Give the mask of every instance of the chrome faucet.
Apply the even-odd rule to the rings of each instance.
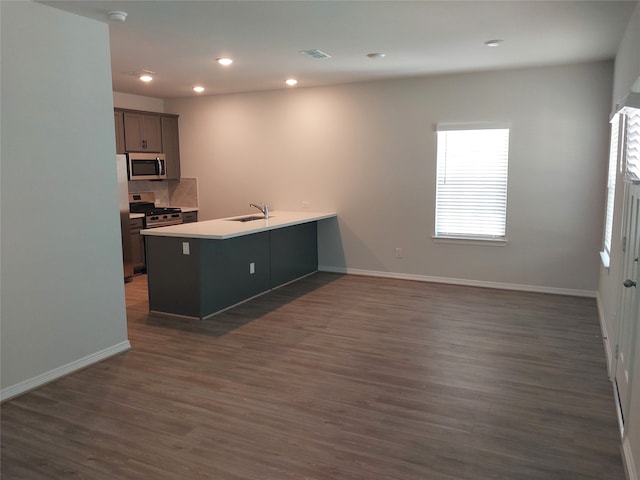
[[[252,203],[250,203],[249,207],[254,207],[261,211],[264,215],[265,219],[268,219],[269,217],[269,208],[267,204],[261,203],[260,206]]]

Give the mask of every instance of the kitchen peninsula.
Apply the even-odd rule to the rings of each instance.
[[[149,307],[151,312],[194,318],[204,319],[232,306],[317,271],[318,264],[317,245],[317,221],[335,218],[337,213],[274,211],[267,220],[260,216],[247,215],[145,230],[141,232],[146,238],[147,268],[149,288]]]

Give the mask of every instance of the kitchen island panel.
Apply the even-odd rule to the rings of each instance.
[[[317,221],[293,226],[271,230],[271,288],[275,288],[309,274],[317,271],[318,265],[317,242]]]
[[[151,311],[196,318],[204,318],[250,298],[270,290],[270,246],[269,231],[226,240],[211,240],[171,237],[147,237],[147,265],[149,289],[149,306]],[[189,254],[185,254],[185,248],[189,249]]]
[[[231,306],[269,290],[270,282],[269,231],[225,240],[196,240],[200,244],[201,264],[201,307],[200,318],[204,318]],[[251,264],[253,264],[253,273],[251,273]]]
[[[200,317],[201,310],[200,289],[200,242],[189,239],[184,239],[173,237],[147,237],[146,245],[149,301],[150,310],[191,317]],[[183,255],[183,241],[189,241],[189,255]]]

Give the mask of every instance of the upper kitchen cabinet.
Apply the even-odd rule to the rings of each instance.
[[[166,161],[166,165],[167,179],[172,180],[179,180],[181,175],[180,166],[179,140],[178,127],[178,115],[162,115],[161,120],[162,146],[162,151],[165,155]]]
[[[161,117],[157,115],[150,115],[138,113],[124,112],[125,147],[127,152],[162,152],[162,148]]]
[[[126,152],[124,130],[124,113],[121,111],[114,111],[114,115],[116,140],[116,154],[123,154]]]

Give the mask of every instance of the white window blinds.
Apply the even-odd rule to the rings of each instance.
[[[458,237],[504,239],[506,230],[507,185],[508,165],[509,129],[504,127],[457,125],[437,125],[437,172],[435,237]]]
[[[626,131],[625,166],[625,180],[636,183],[640,183],[640,109],[636,108],[626,108],[624,112],[626,115]]]
[[[620,122],[620,115],[614,115],[611,121],[611,133],[609,159],[609,167],[608,171],[607,190],[606,216],[605,221],[604,246],[604,250],[608,255],[611,250],[612,229],[613,221],[615,192],[616,178],[616,173],[618,161]]]

